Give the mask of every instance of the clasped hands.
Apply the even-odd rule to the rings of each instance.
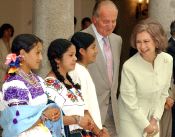
[[[48,107],[43,113],[43,116],[45,116],[45,118],[51,120],[52,121],[56,121],[60,118],[60,114],[61,114],[59,109],[57,108]]]
[[[97,137],[110,137],[108,132],[106,128],[104,128],[100,130],[98,128],[98,131],[95,127],[95,124],[93,120],[88,116],[83,116],[85,117],[81,117],[79,123],[78,121],[78,125],[84,129],[91,131],[96,134]]]
[[[151,118],[150,123],[145,129],[144,131],[148,134],[147,135],[146,137],[153,137],[159,132],[159,128],[157,122],[158,121],[154,118]]]

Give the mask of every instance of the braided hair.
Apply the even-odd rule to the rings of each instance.
[[[64,54],[72,44],[71,42],[65,39],[57,39],[53,41],[52,41],[49,46],[47,54],[48,58],[49,59],[52,70],[54,73],[56,77],[60,82],[64,83],[64,84],[68,89],[72,88],[72,86],[67,84],[66,82],[65,84],[65,79],[60,73],[58,70],[58,66],[56,61],[54,60],[57,59],[62,59],[62,58]],[[74,84],[74,83],[71,78],[68,74],[67,72],[66,77],[71,84],[77,89],[80,89],[80,85],[78,84]]]

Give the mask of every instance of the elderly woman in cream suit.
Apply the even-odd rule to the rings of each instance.
[[[123,66],[120,90],[119,103],[119,117],[120,117],[119,137],[159,137],[159,120],[160,120],[164,110],[164,106],[166,99],[168,96],[168,90],[170,86],[171,77],[172,73],[172,57],[163,51],[167,45],[167,41],[165,33],[161,25],[157,22],[151,19],[147,19],[139,22],[135,27],[132,34],[131,39],[131,45],[139,51],[135,55],[125,62]]]

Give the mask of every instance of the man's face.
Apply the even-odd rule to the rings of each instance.
[[[100,7],[99,11],[99,15],[98,17],[94,16],[92,19],[93,23],[95,26],[99,34],[105,37],[111,34],[115,28],[116,24],[116,23],[118,12],[116,9],[117,8],[112,7],[108,5],[104,5]]]

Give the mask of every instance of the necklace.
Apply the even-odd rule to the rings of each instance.
[[[38,81],[34,75],[30,70],[30,73],[29,74],[25,73],[21,68],[18,73],[21,77],[25,79],[26,81],[32,85],[39,83],[38,82]]]

